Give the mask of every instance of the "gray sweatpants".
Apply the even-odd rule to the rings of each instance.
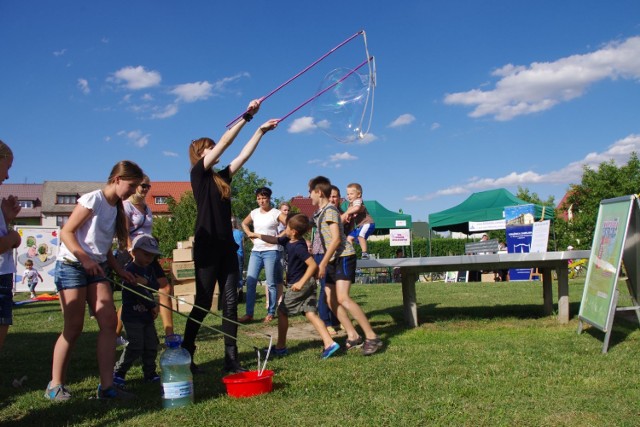
[[[116,364],[113,373],[125,379],[126,374],[136,360],[141,357],[144,376],[146,380],[156,375],[156,361],[159,341],[155,327],[154,322],[145,323],[133,322],[123,322],[129,344],[124,349],[119,360]]]

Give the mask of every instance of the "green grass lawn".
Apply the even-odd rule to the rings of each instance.
[[[325,361],[319,360],[321,341],[289,341],[290,356],[269,361],[267,368],[275,371],[273,393],[245,399],[228,398],[222,381],[222,344],[220,335],[202,328],[196,360],[207,373],[194,379],[195,405],[170,411],[161,409],[160,384],[144,384],[139,365],[129,372],[129,389],[138,395],[133,402],[102,402],[91,399],[98,381],[95,351],[96,322],[87,318],[84,332],[72,357],[68,381],[74,399],[64,403],[51,403],[42,396],[49,377],[52,347],[63,324],[57,302],[30,304],[14,309],[14,321],[0,356],[0,424],[4,425],[171,426],[183,425],[242,426],[356,425],[585,426],[636,426],[639,422],[640,334],[637,321],[617,319],[608,354],[601,354],[604,333],[591,329],[577,336],[577,315],[584,281],[570,282],[571,323],[560,326],[554,316],[544,316],[540,282],[447,284],[422,282],[417,285],[419,328],[406,329],[402,315],[402,298],[400,284],[355,285],[352,292],[387,345],[379,354],[364,358],[358,351],[344,352]],[[240,354],[246,367],[256,367],[257,359],[251,347],[267,345],[257,326],[241,328]],[[12,387],[13,378],[29,377],[21,388]],[[264,314],[263,300],[258,299],[256,318]],[[183,332],[184,318],[176,316],[177,332]],[[206,321],[216,327],[221,321],[209,316]],[[305,322],[301,316],[291,322]]]

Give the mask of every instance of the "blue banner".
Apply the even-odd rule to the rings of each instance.
[[[529,253],[531,248],[533,225],[535,218],[535,206],[531,204],[505,207],[506,235],[508,253]],[[530,278],[531,268],[525,269],[509,269],[509,281],[528,281]]]

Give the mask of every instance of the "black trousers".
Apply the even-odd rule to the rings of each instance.
[[[218,282],[223,319],[222,324],[222,330],[225,334],[224,340],[225,346],[236,346],[237,324],[228,320],[237,321],[237,288],[239,268],[236,251],[231,248],[216,256],[211,262],[203,265],[196,260],[196,287],[195,306],[192,310],[187,321],[182,346],[192,354],[195,350],[195,340],[201,325],[197,322],[203,321],[212,305],[215,284]]]

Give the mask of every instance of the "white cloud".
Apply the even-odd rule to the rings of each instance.
[[[475,177],[470,179],[466,184],[445,188],[426,195],[413,195],[406,198],[407,201],[415,201],[430,200],[437,197],[455,194],[464,194],[494,188],[532,185],[533,184],[566,184],[581,182],[584,165],[596,171],[601,163],[613,160],[616,165],[621,166],[627,162],[632,152],[640,153],[640,134],[632,134],[622,139],[618,140],[601,153],[588,153],[583,159],[572,162],[560,169],[546,173],[540,173],[532,171],[516,172],[511,172],[501,177],[493,178],[485,178]]]
[[[126,138],[136,146],[140,148],[144,147],[149,143],[149,139],[150,135],[148,134],[144,134],[139,130],[135,130],[131,131],[120,131],[117,133],[118,135]]]
[[[131,90],[138,90],[156,86],[161,82],[161,74],[157,71],[148,71],[142,66],[133,67],[129,66],[120,69],[113,74],[113,77],[110,77],[106,80],[118,83],[123,82],[126,87]]]
[[[59,57],[57,56],[62,56],[66,53],[67,49],[65,48],[58,51],[54,51],[53,54],[54,56]]]
[[[201,82],[188,83],[177,86],[169,92],[176,95],[178,100],[189,103],[208,99],[213,93],[213,85],[206,81]]]
[[[435,122],[430,126],[430,130],[436,130],[440,128],[441,127],[440,123],[436,122]]]
[[[368,134],[364,134],[362,138],[355,139],[358,144],[366,145],[378,139],[378,137],[372,133],[366,133]]]
[[[396,118],[390,125],[389,123],[389,127],[393,128],[405,126],[410,124],[414,122],[416,117],[411,114],[403,114]]]
[[[178,157],[180,156],[176,153],[171,151],[162,151],[162,154],[167,157]]]
[[[151,117],[153,119],[163,119],[171,117],[178,113],[178,106],[175,104],[169,104],[161,111],[153,113]]]
[[[230,90],[231,84],[242,78],[249,78],[250,74],[246,72],[242,72],[237,74],[233,76],[223,78],[213,83],[213,88],[214,92],[226,92]]]
[[[304,117],[298,118],[293,121],[287,130],[290,133],[296,133],[311,132],[317,129],[319,125],[315,123],[313,117],[306,116]]]
[[[90,89],[89,84],[87,80],[82,78],[79,78],[77,84],[78,88],[82,91],[83,94],[87,95],[90,93]]]
[[[354,156],[347,152],[342,152],[344,153],[337,153],[329,156],[329,160],[333,162],[336,161],[347,161],[356,160],[359,158],[355,156]]]
[[[493,116],[496,120],[506,121],[518,116],[547,110],[560,103],[569,101],[583,95],[589,86],[606,79],[614,80],[619,79],[640,79],[640,35],[625,40],[612,42],[593,52],[580,55],[574,55],[559,59],[553,62],[535,62],[527,66],[507,64],[491,73],[499,78],[493,90],[474,89],[466,92],[447,94],[444,99],[445,104],[471,106],[475,108],[469,115],[473,117]]]
[[[105,37],[103,37],[102,36],[101,41],[104,44],[108,44],[109,42],[109,38]]]

